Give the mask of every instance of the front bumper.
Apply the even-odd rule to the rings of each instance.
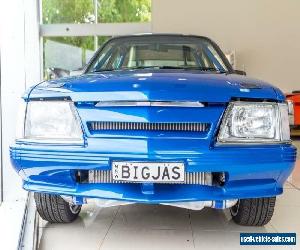
[[[284,183],[292,171],[296,160],[296,148],[292,145],[283,144],[279,145],[239,146],[219,146],[209,149],[202,149],[187,152],[177,151],[152,152],[147,154],[123,153],[105,153],[97,149],[97,143],[90,143],[88,147],[72,146],[55,146],[17,143],[10,148],[11,161],[14,167],[24,180],[24,189],[35,192],[44,192],[74,197],[77,201],[87,198],[97,198],[156,204],[163,203],[198,201],[217,201],[247,198],[276,196],[282,193]],[[75,174],[77,170],[109,170],[113,160],[143,161],[184,161],[187,172],[226,172],[226,184],[222,186],[215,186],[172,184],[123,184],[119,183],[107,184],[81,184],[76,181]]]

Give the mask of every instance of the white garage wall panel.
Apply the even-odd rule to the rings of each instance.
[[[237,68],[246,70],[248,75],[268,81],[281,88],[283,91],[300,90],[300,80],[298,75],[299,69],[300,47],[300,0],[294,0],[279,1],[269,0],[229,0],[225,1],[221,0],[210,1],[204,0],[188,0],[184,1],[178,0],[152,0],[152,32],[170,32],[202,35],[210,37],[218,43],[222,49],[227,51],[235,49],[237,58]]]
[[[17,19],[24,18],[24,6],[22,1],[10,1],[1,5],[1,10],[6,9],[1,14],[1,82],[2,112],[2,118],[3,122],[2,126],[3,136],[2,141],[3,163],[3,195],[4,201],[12,199],[16,196],[19,196],[21,182],[17,175],[13,170],[10,164],[8,145],[12,143],[14,137],[15,131],[16,116],[18,104],[16,103],[17,97],[21,95],[25,88],[25,74],[24,67],[25,63],[24,56],[24,22]],[[15,19],[14,23],[5,21],[6,18],[11,19],[8,15],[10,13],[14,13]]]
[[[25,0],[24,17],[25,43],[24,47],[25,59],[25,79],[26,89],[36,84],[40,81],[42,77],[41,58],[40,38],[39,29],[40,24],[39,17],[39,2],[36,0]]]
[[[9,146],[14,141],[18,107],[21,101],[21,97],[27,87],[40,81],[39,36],[37,19],[37,9],[35,0],[16,0],[12,1],[2,1],[0,6],[1,12],[0,22],[1,42],[1,86],[2,108],[2,132],[3,178],[3,191],[4,201],[17,199],[23,195],[20,178],[11,167],[9,156]]]

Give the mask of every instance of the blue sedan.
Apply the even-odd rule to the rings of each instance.
[[[283,192],[283,186],[294,167],[297,149],[291,144],[288,119],[289,111],[283,93],[277,88],[262,81],[246,77],[244,72],[234,70],[218,46],[207,37],[162,34],[158,35],[148,34],[112,38],[97,51],[82,75],[46,81],[38,84],[24,93],[24,111],[15,143],[9,148],[13,166],[23,180],[23,188],[34,193],[38,212],[43,219],[55,223],[71,222],[79,215],[82,204],[91,203],[106,207],[123,204],[142,203],[168,205],[197,210],[207,207],[218,209],[230,209],[234,222],[243,225],[261,226],[270,222],[275,206],[276,196]]]

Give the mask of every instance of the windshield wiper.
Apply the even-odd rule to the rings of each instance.
[[[144,69],[175,69],[192,70],[209,71],[224,72],[221,70],[217,69],[213,67],[208,67],[190,66],[137,66],[133,67],[128,67],[120,68],[126,70]]]
[[[119,69],[100,69],[98,70],[91,71],[91,73],[97,73],[101,72],[114,71]]]
[[[116,71],[129,70],[144,69],[148,69],[155,68],[160,69],[160,66],[135,66],[133,67],[124,67],[115,69],[109,68],[111,69],[101,69],[92,71],[92,73],[96,73],[110,71]]]
[[[194,70],[205,71],[209,71],[221,73],[225,73],[228,72],[222,69],[218,69],[213,67],[207,67],[191,66],[185,66],[183,67],[177,67],[179,68],[187,70]]]
[[[125,67],[117,69],[103,69],[92,71],[92,73],[104,72],[109,71],[117,71],[128,70],[147,69],[175,69],[190,70],[209,71],[211,71],[220,73],[224,73],[228,72],[220,69],[217,69],[213,67],[208,67],[190,66],[135,66],[133,67]]]
[[[179,67],[165,66],[167,67],[162,67],[165,68],[176,69],[191,70],[208,71],[220,73],[226,73],[228,72],[222,69],[218,69],[213,67],[207,67],[191,66],[177,66]]]

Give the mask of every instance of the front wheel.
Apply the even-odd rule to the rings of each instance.
[[[276,197],[269,197],[267,198],[259,198],[243,199],[239,200],[237,204],[230,209],[233,221],[239,225],[252,226],[262,226],[267,224],[271,219],[273,215],[276,201]]]
[[[34,193],[34,197],[38,213],[43,219],[51,223],[69,223],[73,221],[77,218],[79,214],[81,209],[81,205],[76,205],[70,204],[58,195],[55,195],[43,193]]]

